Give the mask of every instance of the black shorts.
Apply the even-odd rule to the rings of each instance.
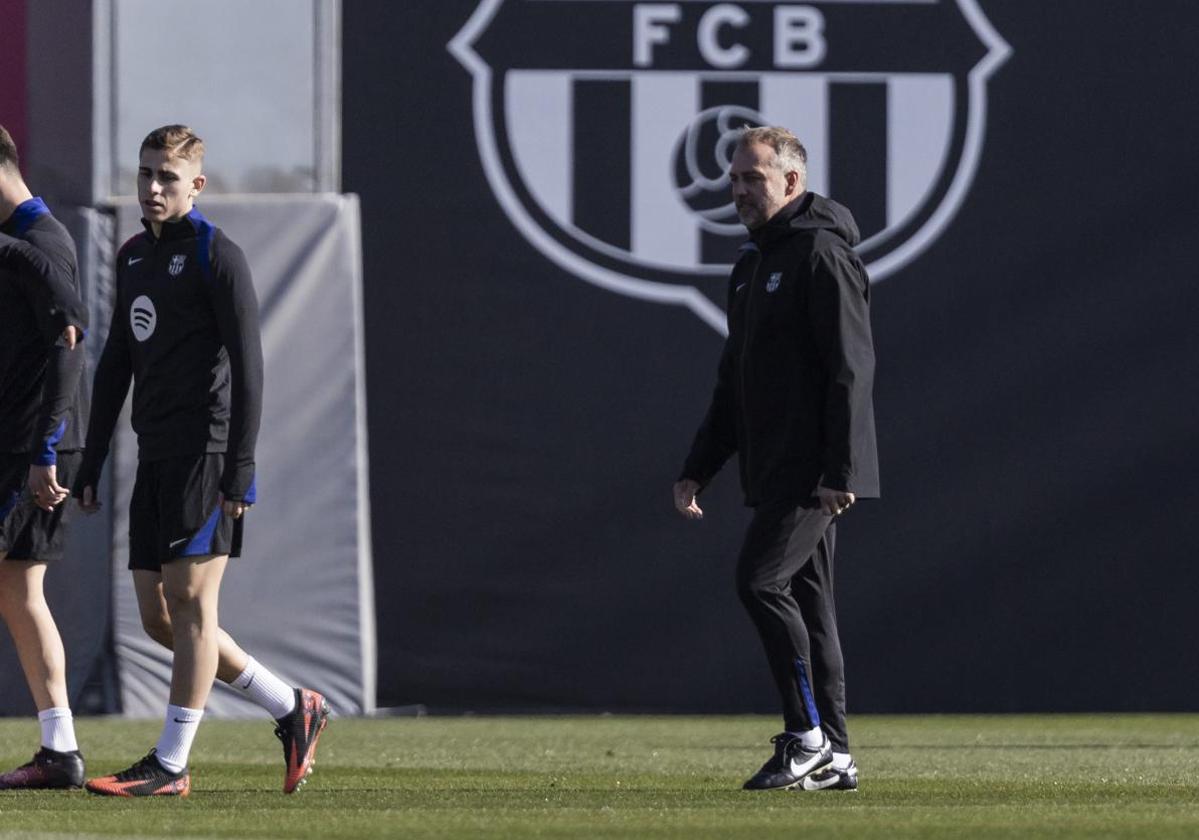
[[[244,519],[235,519],[223,513],[219,486],[224,466],[224,454],[211,453],[139,462],[130,508],[129,533],[129,569],[160,571],[163,564],[179,558],[218,555],[240,556]]]
[[[10,560],[55,562],[61,560],[64,554],[67,531],[68,509],[75,505],[69,497],[48,513],[36,506],[27,485],[30,462],[29,454],[0,453],[0,551]],[[83,453],[72,451],[57,453],[56,479],[60,485],[69,488],[73,482]]]

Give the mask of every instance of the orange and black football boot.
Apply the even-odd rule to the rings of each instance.
[[[153,796],[188,796],[190,792],[190,775],[187,767],[177,773],[173,773],[161,765],[156,757],[156,749],[152,749],[145,757],[127,769],[113,775],[88,780],[85,785],[86,789],[93,794],[126,797]]]
[[[275,733],[282,743],[286,766],[283,791],[288,794],[295,792],[306,780],[312,771],[318,739],[328,723],[330,708],[324,697],[318,692],[309,689],[295,688],[296,708],[284,718],[277,719]]]

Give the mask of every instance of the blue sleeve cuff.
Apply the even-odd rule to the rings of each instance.
[[[31,463],[37,466],[50,466],[57,464],[56,447],[65,434],[68,422],[64,419],[60,423],[54,434],[44,442],[35,453]]]

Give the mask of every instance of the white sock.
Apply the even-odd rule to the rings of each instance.
[[[73,723],[73,716],[71,710],[66,707],[53,707],[37,713],[41,728],[41,743],[43,747],[59,752],[70,752],[78,749]]]
[[[174,773],[178,773],[187,767],[190,750],[203,714],[203,709],[190,709],[185,707],[169,704],[162,732],[156,747],[156,758],[163,767]]]
[[[851,754],[848,753],[834,752],[832,765],[833,769],[841,771],[847,770],[852,762]]]
[[[824,744],[824,736],[821,727],[815,727],[806,731],[789,733],[801,739],[802,745],[806,748],[811,749],[818,748]]]
[[[291,713],[296,707],[295,690],[272,673],[250,656],[245,669],[230,685],[241,694],[267,711],[272,718],[279,719]]]

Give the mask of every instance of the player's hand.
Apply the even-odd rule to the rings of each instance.
[[[674,484],[673,493],[675,506],[679,513],[689,519],[698,520],[703,518],[703,510],[697,505],[696,496],[700,488],[700,483],[690,479],[682,479]]]
[[[93,514],[100,510],[102,505],[98,498],[94,486],[86,486],[82,488],[81,496],[78,500],[78,504],[81,510],[87,514]]]
[[[79,330],[73,325],[67,326],[62,334],[62,337],[68,349],[74,349],[79,339]]]
[[[225,514],[230,516],[234,519],[238,519],[249,509],[250,505],[242,501],[224,500],[222,503],[222,509]]]
[[[56,479],[56,467],[52,465],[45,466],[33,465],[29,468],[28,485],[36,506],[45,511],[50,512],[70,495],[69,490],[59,485]]]
[[[827,488],[820,485],[812,495],[820,500],[820,505],[824,513],[831,516],[839,515],[847,511],[857,499],[853,493]]]

